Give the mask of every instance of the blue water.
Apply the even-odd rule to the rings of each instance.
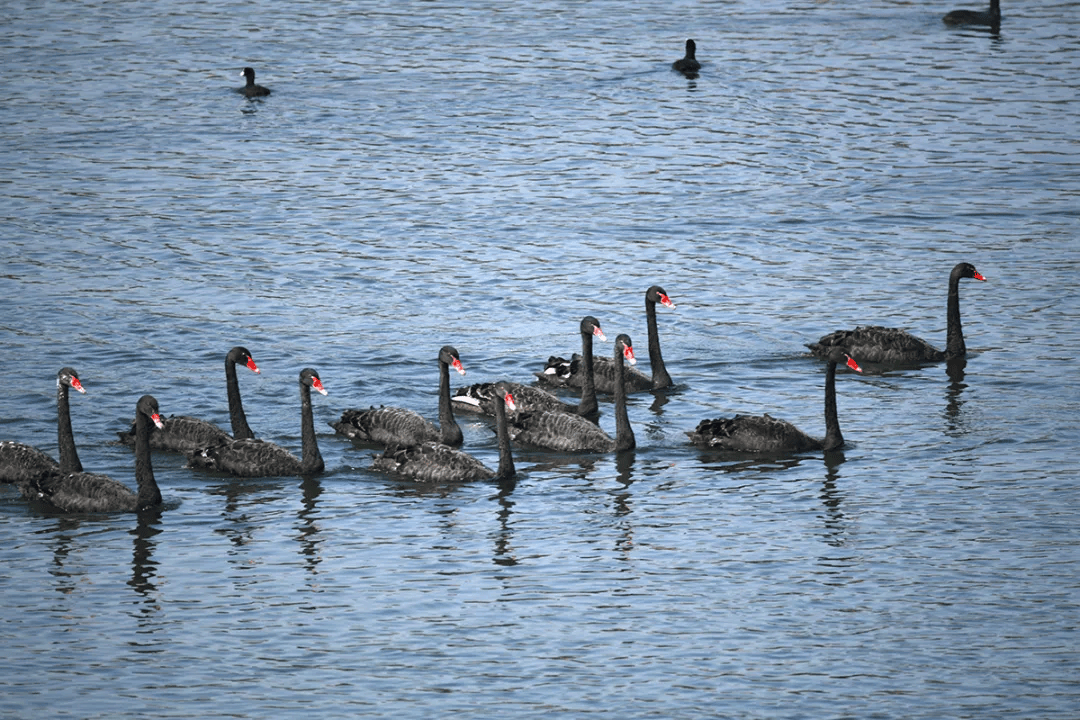
[[[8,8],[0,44],[0,349],[0,436],[56,452],[55,371],[73,365],[89,391],[71,402],[82,464],[133,485],[132,452],[111,442],[148,391],[166,414],[191,414],[228,425],[221,361],[233,344],[249,347],[263,373],[239,375],[249,422],[258,435],[299,451],[297,371],[317,367],[330,395],[313,399],[327,471],[319,477],[235,480],[192,472],[177,455],[153,457],[166,508],[142,515],[58,516],[0,485],[1,715],[13,717],[513,717],[1072,718],[1080,699],[1080,527],[1077,273],[1080,269],[1080,19],[1072,3],[1007,2],[1001,33],[944,27],[941,14],[965,3],[558,3],[400,3],[391,8],[345,3],[41,3]],[[353,447],[325,425],[347,409],[385,402],[436,416],[437,348],[454,344],[473,382],[502,378],[528,383],[549,355],[575,351],[580,317],[595,314],[610,337],[628,331],[647,372],[643,294],[659,282],[678,306],[658,311],[662,344],[675,389],[631,396],[629,412],[639,448],[626,455],[564,456],[515,448],[516,483],[418,487],[369,471],[371,449]],[[803,345],[834,329],[870,323],[901,326],[943,347],[948,270],[969,260],[989,279],[960,285],[968,364],[950,377],[943,366],[837,378],[844,453],[752,460],[711,455],[687,445],[685,433],[707,416],[768,412],[821,436],[823,370]],[[489,423],[464,417],[465,448],[495,467],[496,445]],[[705,67],[696,80],[670,72],[690,36]],[[246,64],[274,94],[252,102],[235,93]],[[600,425],[615,426],[606,400]]]

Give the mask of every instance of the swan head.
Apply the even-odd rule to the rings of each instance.
[[[259,369],[252,357],[249,351],[245,348],[240,346],[236,346],[230,350],[227,356],[228,360],[237,365],[243,365],[256,374],[261,374]]]
[[[607,339],[601,328],[599,321],[594,316],[585,316],[581,322],[580,326],[580,330],[583,335],[591,335],[602,341],[606,341]]]
[[[329,394],[323,385],[317,371],[311,368],[304,368],[300,374],[300,383],[313,389],[325,396]]]
[[[446,345],[441,348],[438,357],[439,362],[448,365],[458,372],[462,376],[466,375],[466,371],[461,363],[458,351],[452,346]]]
[[[503,382],[499,382],[495,384],[496,398],[497,401],[502,401],[505,405],[506,411],[512,413],[516,411],[516,404],[509,386]]]
[[[986,278],[976,270],[975,266],[967,262],[963,262],[956,265],[952,272],[952,276],[957,279],[962,278],[968,278],[986,282]]]
[[[658,285],[653,285],[646,291],[646,300],[649,302],[656,303],[658,302],[664,306],[674,310],[676,307],[664,289]]]
[[[69,367],[65,367],[60,370],[57,377],[57,382],[58,386],[65,385],[74,389],[83,394],[87,393],[80,381],[76,369]]]
[[[620,334],[615,341],[616,352],[631,365],[636,364],[636,359],[634,353],[630,336],[626,334]]]
[[[160,416],[158,401],[151,395],[143,395],[137,403],[136,410],[137,414],[141,414],[149,418],[158,429],[163,429],[164,426]]]

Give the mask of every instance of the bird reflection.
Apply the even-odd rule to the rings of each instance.
[[[301,546],[301,554],[305,560],[305,568],[313,574],[317,573],[317,568],[321,561],[318,520],[317,501],[322,492],[321,480],[314,476],[303,477],[301,482],[302,500],[302,508],[297,512],[298,524],[298,534],[297,539]]]
[[[132,578],[127,582],[143,599],[142,613],[145,618],[161,609],[157,601],[157,587],[153,580],[157,575],[158,564],[152,557],[157,544],[155,537],[163,531],[160,525],[163,509],[159,507],[139,511],[136,527],[128,532],[133,536]]]
[[[951,435],[958,435],[964,432],[962,410],[964,403],[961,396],[967,385],[964,381],[967,361],[965,357],[959,357],[948,360],[946,371],[950,380],[946,393],[946,406],[945,411],[946,431]]]
[[[616,550],[626,555],[634,548],[634,527],[631,521],[632,507],[631,502],[633,495],[629,488],[633,481],[633,468],[636,457],[635,451],[628,451],[617,454],[616,458],[617,480],[624,487],[614,494],[614,512],[619,532],[615,546]]]
[[[513,479],[508,479],[499,482],[498,486],[499,490],[495,497],[498,504],[497,515],[498,527],[495,538],[493,562],[498,565],[506,567],[515,566],[518,562],[514,554],[513,542],[513,531],[510,520],[513,513],[514,502],[511,497],[517,482]]]
[[[841,494],[837,488],[840,467],[846,459],[842,451],[832,451],[824,453],[824,461],[826,472],[822,485],[820,498],[824,506],[825,539],[829,545],[840,546],[844,544],[843,537],[846,531],[845,517],[841,508]]]
[[[54,569],[50,572],[58,580],[56,590],[63,594],[69,594],[75,590],[76,584],[74,577],[65,570],[65,562],[72,549],[74,538],[74,533],[80,528],[80,522],[65,515],[57,515],[57,526],[48,532],[55,534],[56,542],[53,552],[53,561]]]

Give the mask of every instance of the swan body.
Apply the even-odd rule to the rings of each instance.
[[[57,472],[69,473],[82,471],[83,467],[78,457],[74,441],[71,423],[69,401],[69,387],[81,393],[86,392],[73,368],[65,367],[57,372],[57,422],[59,462],[33,446],[11,441],[0,442],[0,482],[15,483],[25,482],[41,476]]]
[[[686,75],[695,75],[701,68],[700,62],[696,60],[696,45],[695,41],[687,38],[685,46],[685,56],[672,64],[673,69]]]
[[[542,389],[523,384],[503,381],[513,396],[518,413],[527,413],[545,410],[576,414],[579,406],[564,402],[553,394]],[[471,412],[494,417],[500,396],[495,382],[485,382],[459,388],[451,399],[457,409],[463,412]]]
[[[593,338],[606,339],[598,320],[592,316],[585,316],[579,326],[583,355],[589,360],[580,362],[581,369],[577,377],[581,395],[577,406],[564,402],[548,391],[516,383],[504,382],[514,397],[518,415],[542,411],[552,411],[589,416],[595,415],[599,411],[593,372],[592,349]],[[488,415],[494,415],[495,401],[499,394],[492,383],[479,383],[459,389],[452,399],[457,407],[467,411]]]
[[[826,435],[824,439],[817,439],[809,436],[787,421],[776,419],[767,414],[761,416],[737,415],[731,418],[706,419],[701,421],[695,430],[687,433],[693,444],[713,450],[744,453],[792,453],[816,450],[830,451],[842,447],[844,443],[837,416],[835,393],[835,374],[838,363],[843,362],[854,371],[862,372],[857,362],[838,348],[829,353],[825,387],[825,413]]]
[[[310,368],[305,368],[300,374],[302,458],[298,458],[287,450],[273,443],[254,438],[232,439],[192,451],[187,455],[189,467],[226,473],[240,477],[257,477],[299,475],[312,475],[323,472],[324,462],[318,448],[314,425],[310,391],[314,389],[322,395],[327,394],[317,372]]]
[[[337,433],[358,441],[375,443],[384,446],[409,446],[429,442],[438,442],[451,446],[460,446],[465,438],[453,415],[449,384],[449,368],[453,368],[461,375],[466,375],[457,350],[449,345],[440,349],[438,358],[440,373],[439,400],[439,427],[413,411],[396,407],[375,407],[365,410],[346,410],[337,423],[330,423]]]
[[[255,83],[255,72],[253,68],[246,66],[240,74],[246,78],[246,85],[238,90],[248,98],[257,97],[262,97],[270,95],[271,91],[267,88]]]
[[[841,330],[821,337],[818,341],[807,345],[814,357],[826,359],[833,348],[839,348],[867,364],[896,365],[915,365],[923,363],[932,363],[966,355],[966,346],[963,337],[959,305],[959,281],[965,277],[985,282],[984,277],[970,263],[959,263],[953,269],[950,275],[947,309],[947,343],[945,351],[941,351],[920,338],[900,329],[877,326],[860,326],[853,330]]]
[[[135,473],[138,491],[134,492],[123,484],[104,475],[84,472],[54,473],[20,484],[20,490],[27,499],[42,501],[63,512],[133,512],[160,505],[162,498],[153,473],[149,438],[154,429],[162,426],[156,399],[149,395],[143,395],[136,405]]]
[[[621,334],[615,340],[615,403],[616,437],[612,438],[596,424],[579,415],[549,411],[542,411],[518,417],[514,423],[513,437],[517,443],[563,452],[608,452],[632,449],[636,443],[628,418],[626,403],[626,385],[622,376],[624,359],[632,364],[636,362],[629,335]]]
[[[656,316],[656,303],[675,310],[675,305],[661,286],[653,285],[645,293],[645,305],[647,321],[649,354],[652,377],[648,376],[635,368],[625,368],[624,379],[627,391],[633,393],[665,388],[672,384],[672,380],[666,368],[661,351]],[[550,357],[542,373],[536,373],[541,380],[550,384],[582,388],[586,364],[583,357],[576,354],[569,361],[557,356]],[[595,387],[597,391],[610,394],[614,392],[615,363],[611,358],[599,357],[592,362]]]
[[[256,437],[247,422],[243,407],[235,368],[242,365],[256,374],[261,373],[247,348],[235,346],[225,356],[225,372],[232,436],[217,426],[207,421],[189,416],[172,416],[164,420],[164,428],[151,436],[151,449],[161,451],[187,453],[212,445],[224,443],[234,438],[239,439]],[[135,442],[135,427],[134,422],[130,430],[118,434],[121,442],[129,445]]]
[[[373,460],[372,468],[418,482],[440,483],[461,482],[489,479],[509,479],[515,472],[510,446],[507,411],[514,412],[516,402],[506,383],[496,383],[496,390],[498,394],[495,405],[496,427],[499,451],[498,471],[493,471],[471,455],[441,443],[427,442],[412,446],[388,448]]]
[[[994,27],[1000,26],[1001,16],[999,4],[999,0],[990,0],[989,9],[981,11],[962,9],[949,12],[942,19],[945,24],[953,26],[966,25],[984,25]]]

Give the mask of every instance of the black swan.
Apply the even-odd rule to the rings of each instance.
[[[495,404],[496,427],[499,452],[499,462],[497,471],[492,471],[477,459],[459,450],[440,443],[429,442],[407,447],[389,448],[375,458],[371,468],[419,482],[447,483],[489,479],[505,480],[514,476],[515,472],[511,451],[507,417],[507,411],[514,411],[514,399],[506,383],[496,383],[498,398]]]
[[[512,433],[515,441],[530,446],[564,452],[605,452],[631,450],[637,445],[628,418],[626,399],[626,386],[623,381],[624,359],[632,364],[636,362],[630,337],[621,333],[615,340],[614,365],[616,370],[615,395],[615,407],[616,437],[612,438],[597,425],[578,415],[548,411],[542,411],[527,415],[523,414],[515,419]]]
[[[314,389],[323,395],[328,395],[316,370],[307,367],[300,372],[302,460],[297,458],[285,449],[273,443],[251,438],[230,440],[188,453],[188,467],[217,471],[241,477],[256,477],[318,474],[324,470],[324,462],[318,448],[314,425],[310,390]]]
[[[994,27],[1000,27],[1001,15],[999,5],[999,0],[991,0],[988,10],[979,11],[962,9],[951,11],[942,18],[944,23],[951,26],[966,25],[984,25]]]
[[[339,422],[330,423],[337,433],[358,441],[377,443],[385,447],[417,445],[429,441],[457,447],[463,443],[463,434],[454,417],[451,405],[449,371],[450,366],[461,375],[466,374],[456,349],[450,346],[443,346],[439,352],[438,358],[440,378],[439,385],[439,423],[438,427],[414,411],[396,407],[375,407],[365,410],[352,409],[344,411]]]
[[[835,385],[836,364],[843,362],[854,371],[863,372],[855,360],[838,348],[833,348],[828,356],[825,386],[825,413],[826,436],[821,440],[810,437],[788,422],[772,418],[767,414],[760,416],[737,415],[732,418],[721,418],[701,421],[695,430],[687,433],[693,444],[715,450],[748,453],[790,453],[817,450],[831,451],[842,447],[844,443],[837,416]]]
[[[648,334],[648,347],[652,374],[651,378],[635,368],[628,368],[624,374],[627,392],[639,392],[665,388],[673,383],[666,369],[661,352],[656,317],[657,302],[673,310],[675,305],[661,286],[653,285],[646,291],[645,300]],[[540,379],[552,384],[581,388],[584,364],[576,354],[570,362],[555,356],[550,357],[542,374],[536,374]],[[615,364],[610,358],[600,357],[593,362],[596,390],[605,393],[614,393]]]
[[[242,94],[249,98],[254,97],[261,97],[270,95],[271,91],[267,88],[255,83],[255,72],[253,68],[249,67],[245,67],[241,73],[246,79],[246,85],[238,90]]]
[[[982,281],[987,280],[970,263],[959,263],[953,269],[950,276],[947,306],[947,345],[944,353],[925,341],[902,330],[877,326],[861,326],[853,330],[836,331],[807,346],[815,357],[826,360],[832,347],[839,347],[865,364],[900,365],[916,365],[922,363],[931,363],[964,356],[966,351],[961,325],[959,301],[959,282],[961,278],[970,278]]]
[[[138,489],[137,494],[121,483],[104,475],[82,472],[65,473],[59,472],[19,484],[20,490],[27,499],[43,501],[64,512],[133,512],[160,505],[162,497],[153,472],[149,439],[154,429],[162,426],[156,399],[150,395],[143,395],[136,406],[135,475]]]
[[[69,404],[69,388],[73,388],[82,394],[86,392],[73,368],[63,367],[57,374],[57,422],[59,463],[38,449],[28,445],[11,441],[0,442],[0,482],[21,483],[54,472],[69,473],[82,471],[83,467],[78,457],[73,436]]]
[[[210,422],[189,416],[173,416],[164,420],[164,430],[156,432],[150,437],[152,450],[186,453],[216,444],[225,443],[231,439],[228,434]],[[259,369],[246,348],[238,346],[232,348],[225,357],[225,372],[230,416],[233,438],[242,439],[256,437],[247,422],[242,404],[235,367],[242,364],[256,374],[261,374]],[[130,445],[134,443],[135,429],[134,423],[129,431],[118,433],[121,442]]]
[[[517,412],[522,414],[538,412],[547,410],[589,416],[595,415],[599,410],[593,373],[592,338],[606,339],[598,320],[592,316],[585,316],[579,326],[582,344],[582,359],[575,368],[581,393],[580,400],[576,405],[564,402],[548,391],[517,383],[503,381],[514,396]],[[458,389],[452,399],[461,410],[488,415],[494,415],[497,395],[494,383],[480,383]]]
[[[673,62],[672,67],[673,69],[686,75],[696,75],[701,68],[700,62],[696,60],[696,45],[695,41],[687,38],[685,46],[685,56],[682,58]]]

